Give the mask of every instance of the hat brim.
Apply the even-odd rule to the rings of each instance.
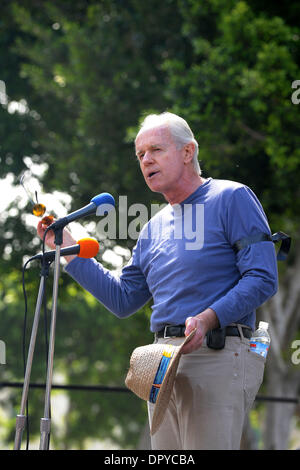
[[[156,433],[160,426],[164,418],[171,396],[180,358],[182,354],[182,349],[187,342],[194,336],[196,330],[193,330],[186,338],[182,344],[176,352],[172,358],[159,392],[156,401],[152,418],[150,433],[152,435]]]

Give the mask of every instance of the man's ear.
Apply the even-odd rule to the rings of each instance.
[[[191,143],[186,144],[183,149],[184,151],[184,163],[190,163],[192,160],[194,155],[195,149],[195,145],[193,142],[189,142]]]

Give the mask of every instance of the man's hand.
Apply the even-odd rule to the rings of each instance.
[[[187,354],[196,350],[200,348],[202,345],[207,332],[212,329],[219,327],[219,323],[218,318],[216,314],[212,309],[209,308],[194,317],[187,317],[185,324],[186,325],[185,336],[188,336],[192,330],[196,329],[196,332],[190,341],[184,346],[182,350],[183,354]]]
[[[61,246],[62,248],[77,244],[77,242],[66,228],[64,228],[63,233],[63,242]],[[55,248],[54,238],[55,238],[53,230],[49,230],[46,235],[46,237],[45,242],[48,247],[52,249],[56,249]],[[38,224],[37,228],[37,232],[40,238],[43,239],[47,227],[48,226],[43,224],[42,219]],[[69,262],[77,256],[78,255],[68,255],[70,256],[65,256],[66,261]]]

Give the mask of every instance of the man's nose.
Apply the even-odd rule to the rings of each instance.
[[[148,164],[152,162],[153,162],[153,160],[152,153],[148,151],[146,151],[143,157],[143,162],[144,164]]]

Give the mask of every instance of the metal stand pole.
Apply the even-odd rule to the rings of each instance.
[[[26,422],[25,409],[28,396],[29,385],[32,366],[34,352],[38,327],[40,316],[41,307],[43,299],[45,287],[45,279],[48,275],[49,269],[49,264],[45,264],[42,268],[41,278],[40,283],[36,306],[30,342],[27,359],[26,368],[21,401],[20,412],[16,418],[16,429],[14,446],[14,450],[19,450],[21,446],[22,437]]]
[[[54,277],[53,288],[53,300],[51,318],[50,338],[49,343],[48,365],[47,370],[47,376],[45,397],[44,412],[44,416],[41,420],[40,427],[41,434],[40,445],[40,450],[48,450],[51,425],[50,410],[50,399],[52,382],[53,370],[54,351],[57,308],[58,286],[59,277],[60,269],[60,251],[61,247],[60,244],[56,244],[55,263]]]

